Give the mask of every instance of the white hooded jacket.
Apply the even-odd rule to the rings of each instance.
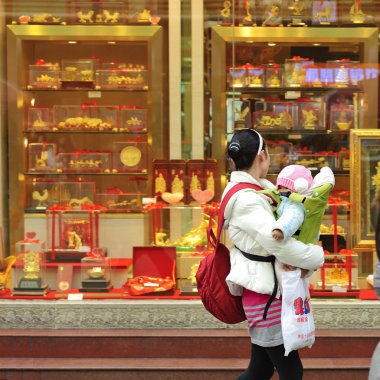
[[[271,294],[274,288],[274,278],[272,264],[268,262],[261,262],[249,260],[242,255],[240,250],[247,253],[263,256],[274,255],[279,262],[303,268],[312,271],[322,266],[324,261],[324,253],[321,247],[310,244],[306,245],[293,238],[283,241],[277,241],[272,236],[272,231],[275,219],[270,202],[270,198],[263,194],[257,193],[253,190],[243,189],[234,194],[226,206],[224,216],[225,220],[224,228],[228,230],[230,238],[234,246],[230,250],[231,269],[226,281],[232,295],[241,295],[244,288],[263,294]],[[265,189],[275,187],[272,183],[265,179],[257,181],[248,173],[241,171],[234,171],[231,175],[230,181],[226,187],[222,199],[229,189],[237,183],[243,182],[258,185]],[[279,275],[278,270],[281,265],[276,265],[277,276]],[[280,291],[276,295],[279,297]]]

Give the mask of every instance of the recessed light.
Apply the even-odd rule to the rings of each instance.
[[[276,46],[276,43],[268,43],[268,46]]]
[[[77,41],[68,41],[68,44],[77,44]]]
[[[116,44],[116,42],[114,41],[109,41],[106,43],[111,44]]]
[[[320,43],[313,43],[313,46],[320,46]]]

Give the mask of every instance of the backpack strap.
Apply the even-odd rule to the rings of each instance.
[[[224,217],[224,212],[227,205],[232,196],[237,192],[244,189],[252,189],[258,191],[263,189],[259,186],[254,184],[241,182],[243,183],[238,183],[231,188],[226,194],[222,200],[219,207],[218,218],[218,225],[216,237],[212,228],[210,226],[207,230],[207,236],[208,240],[214,248],[219,242],[222,229],[225,220]]]

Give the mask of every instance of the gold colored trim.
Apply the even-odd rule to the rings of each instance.
[[[87,41],[91,40],[98,41],[109,41],[111,37],[113,41],[148,41],[161,31],[163,27],[157,26],[136,27],[132,26],[103,26],[95,25],[93,26],[75,25],[8,25],[7,28],[14,36],[22,40],[64,41],[72,39],[79,41]]]
[[[100,213],[100,219],[144,219],[145,217],[145,213]],[[46,219],[46,215],[44,214],[32,213],[27,213],[29,214],[24,214],[24,219]]]
[[[362,230],[363,228],[364,218],[367,218],[367,223],[368,225],[367,211],[373,199],[366,199],[367,204],[363,204],[362,200],[363,198],[362,186],[365,174],[362,165],[362,154],[363,156],[361,140],[377,140],[380,149],[380,129],[363,129],[361,130],[351,130],[350,137],[350,171],[351,175],[350,180],[350,197],[352,217],[351,220],[352,232],[355,239],[355,246],[360,247],[373,247],[375,244],[375,239],[368,239],[365,235],[364,238]]]

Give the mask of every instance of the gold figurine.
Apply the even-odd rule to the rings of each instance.
[[[151,11],[148,9],[144,9],[142,12],[138,13],[137,21],[140,23],[148,23],[151,16]]]
[[[209,189],[215,192],[215,185],[214,174],[211,170],[208,175],[206,185],[206,189]]]
[[[314,110],[302,110],[303,120],[304,118],[303,127],[306,129],[315,129],[315,128],[317,125],[317,118],[315,114],[314,115]]]
[[[224,5],[223,3],[224,8],[220,11],[221,16],[225,19],[231,17],[231,2],[229,1],[224,1]]]
[[[89,278],[96,279],[103,278],[105,275],[105,269],[101,267],[93,267],[87,271]]]
[[[184,194],[184,184],[183,180],[179,178],[178,174],[176,174],[172,182],[171,187],[172,193],[179,193]]]
[[[155,193],[162,193],[166,192],[167,188],[167,186],[165,178],[164,178],[162,173],[158,173],[160,174],[155,178]]]
[[[360,6],[360,1],[356,0],[354,0],[354,2],[350,9],[350,18],[352,22],[357,24],[362,23],[365,21],[366,17],[366,15],[362,10]]]
[[[340,130],[347,130],[350,128],[352,121],[353,120],[349,120],[348,121],[347,112],[343,111],[341,111],[337,120],[335,120],[335,124],[337,125]]]
[[[42,151],[39,157],[37,154],[35,157],[35,166],[36,168],[47,167],[48,153],[48,151]]]
[[[49,197],[49,193],[47,189],[43,189],[42,194],[38,191],[33,191],[32,196],[33,200],[39,201],[36,207],[37,208],[43,208],[47,207],[47,205],[46,201]]]
[[[67,232],[68,244],[68,248],[72,248],[76,250],[78,250],[82,245],[82,241],[80,237],[74,230],[71,230]]]
[[[24,266],[23,270],[25,274],[24,277],[26,279],[34,280],[39,278],[40,266],[40,257],[38,252],[30,251],[26,253],[25,252],[23,260],[24,262]]]
[[[260,126],[268,128],[277,127],[290,127],[290,126],[292,122],[292,117],[288,112],[284,111],[279,113],[278,117],[272,117],[268,115],[263,115],[258,121],[260,125]]]

